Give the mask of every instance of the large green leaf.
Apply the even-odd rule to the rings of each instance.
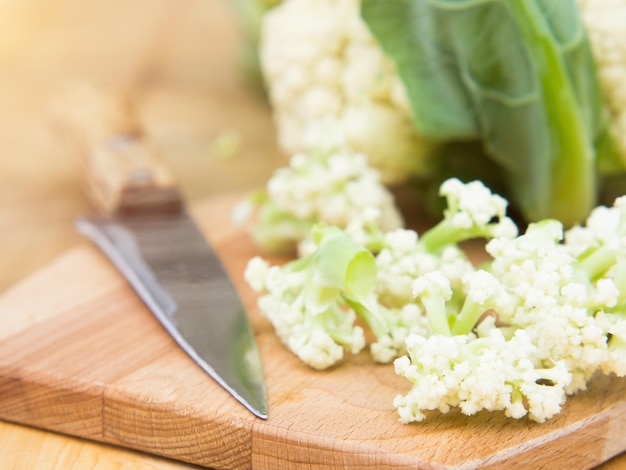
[[[593,55],[574,0],[362,0],[362,16],[388,55],[396,64],[411,101],[416,129],[427,137],[445,139],[480,138],[490,156],[504,171],[516,203],[529,221],[554,216],[569,225],[584,219],[596,201],[596,143],[606,143],[606,126],[602,117],[602,104]]]

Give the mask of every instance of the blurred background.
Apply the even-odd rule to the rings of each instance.
[[[224,191],[242,191],[264,185],[272,170],[284,161],[277,149],[268,106],[259,90],[246,81],[241,71],[241,36],[234,7],[229,0],[30,0],[0,0],[0,294],[71,248],[87,242],[73,230],[73,221],[77,216],[94,210],[84,190],[81,175],[51,122],[50,103],[76,81],[85,80],[119,89],[133,86],[134,99],[147,133],[169,162],[185,196],[191,203]],[[178,463],[0,421],[0,460],[3,468],[25,469],[106,468],[188,468]]]
[[[263,184],[273,169],[284,161],[277,149],[268,107],[261,93],[245,79],[242,70],[242,36],[233,3],[228,0],[113,0],[106,2],[91,0],[0,0],[0,292],[78,242],[71,223],[76,216],[92,210],[66,146],[55,133],[50,116],[50,102],[75,81],[87,80],[122,89],[133,85],[133,97],[148,134],[169,161],[187,199],[193,201],[221,192],[243,190]]]

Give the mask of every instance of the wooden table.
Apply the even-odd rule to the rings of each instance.
[[[147,0],[98,2],[94,0],[0,0],[0,184],[0,293],[83,240],[73,231],[73,218],[92,210],[64,147],[50,127],[49,104],[72,81],[86,79],[122,87],[131,82],[139,83],[140,112],[152,137],[169,160],[188,200],[194,201],[228,190],[258,187],[264,183],[273,169],[285,163],[285,157],[277,150],[269,110],[262,97],[242,80],[239,67],[240,36],[229,0]],[[5,468],[87,469],[126,468],[183,469],[191,466],[143,454],[0,421],[0,460]],[[235,139],[236,149],[227,159],[218,147],[223,138]],[[626,456],[604,464],[603,469],[626,468]]]

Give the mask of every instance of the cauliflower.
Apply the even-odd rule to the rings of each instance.
[[[354,308],[362,302],[366,302],[373,287],[371,271],[374,263],[372,254],[333,228],[317,232],[318,251],[312,255],[291,262],[282,267],[270,266],[260,257],[251,258],[243,275],[251,287],[258,292],[268,292],[257,300],[260,311],[270,320],[282,342],[305,363],[316,369],[326,369],[343,358],[344,349],[348,349],[353,353],[358,353],[365,345],[363,329],[354,324],[356,318]],[[355,276],[355,270],[360,270],[360,277]]]
[[[626,0],[577,0],[582,20],[587,30],[593,48],[602,88],[605,103],[609,113],[610,123],[624,162],[626,163]]]
[[[402,422],[425,420],[423,411],[437,409],[445,413],[451,406],[459,406],[465,414],[472,414],[480,409],[504,409],[507,416],[518,417],[528,414],[530,419],[541,422],[558,412],[565,396],[585,389],[589,380],[598,371],[624,376],[626,372],[626,295],[620,289],[626,279],[626,196],[616,200],[612,208],[598,207],[592,212],[585,227],[575,227],[566,232],[559,221],[546,220],[530,225],[524,234],[514,237],[493,237],[485,247],[493,259],[486,268],[469,272],[461,277],[462,284],[453,303],[453,292],[445,275],[439,270],[422,275],[413,282],[414,293],[429,320],[431,336],[408,336],[408,355],[396,360],[396,370],[415,384],[410,392],[395,401]],[[468,384],[489,383],[489,394],[462,392]],[[438,351],[442,357],[434,359],[432,351]],[[496,327],[496,319],[503,326]]]
[[[343,228],[358,242],[372,249],[379,245],[384,233],[402,226],[403,220],[396,206],[392,193],[380,181],[379,173],[369,166],[365,155],[351,152],[331,151],[322,147],[308,154],[298,153],[291,158],[289,166],[277,169],[267,184],[266,189],[243,201],[238,208],[234,217],[241,224],[251,219],[255,209],[259,216],[250,223],[250,232],[257,243],[268,251],[279,252],[292,251],[296,246],[302,256],[312,249],[308,235],[313,225],[324,224]]]
[[[454,178],[442,185],[442,193],[450,203],[444,219],[420,238],[415,231],[404,229],[391,230],[377,238],[378,255],[365,256],[371,252],[358,241],[360,233],[351,232],[349,226],[342,230],[335,226],[313,227],[309,250],[298,259],[280,267],[270,267],[261,258],[254,258],[247,264],[246,281],[256,291],[263,294],[258,301],[259,309],[272,323],[283,342],[306,363],[317,369],[330,367],[343,358],[344,348],[358,353],[364,346],[362,330],[354,326],[355,318],[359,316],[373,332],[375,339],[370,345],[371,356],[378,362],[387,363],[406,352],[405,339],[412,334],[426,334],[431,328],[446,334],[450,332],[445,315],[445,301],[453,297],[452,287],[459,288],[461,278],[473,273],[472,265],[457,244],[472,238],[491,237],[495,234],[514,237],[516,228],[505,214],[506,202],[478,182],[463,184]],[[415,283],[428,281],[430,275],[440,281],[425,286],[423,290],[432,293],[432,305],[422,297],[427,308],[420,307],[412,300]],[[362,293],[356,294],[355,286],[361,286]],[[470,317],[469,323],[466,332],[474,325]],[[443,291],[449,292],[449,296],[443,297]],[[337,272],[344,274],[337,278]]]
[[[285,0],[264,14],[259,54],[281,146],[290,154],[309,150],[331,128],[334,149],[365,153],[386,184],[418,183],[422,201],[431,206],[432,189],[451,176],[468,181],[474,179],[495,182],[527,222],[556,217],[569,227],[581,222],[602,197],[613,197],[626,177],[626,76],[626,9],[624,0],[566,0],[539,4],[534,10],[514,2],[456,2],[453,9],[446,2],[365,0]],[[549,37],[548,50],[532,46],[538,37]],[[480,27],[486,34],[474,34]],[[545,53],[559,60],[547,60]]]
[[[286,0],[268,12],[264,17],[260,47],[261,64],[274,114],[281,146],[290,154],[309,151],[314,143],[310,136],[319,134],[321,130],[332,128],[337,129],[335,145],[339,149],[368,154],[372,165],[380,171],[384,183],[393,184],[405,181],[411,173],[424,167],[422,160],[431,146],[415,132],[412,122],[410,105],[402,82],[397,75],[394,65],[385,55],[359,15],[359,0]]]
[[[328,368],[343,359],[345,350],[356,353],[366,347],[365,327],[374,334],[369,349],[375,362],[394,362],[396,372],[413,383],[409,392],[394,399],[402,423],[425,420],[428,409],[446,413],[455,406],[469,416],[481,410],[503,411],[506,416],[543,422],[558,413],[567,395],[583,390],[596,372],[626,376],[626,258],[626,196],[616,199],[611,207],[594,208],[585,224],[565,231],[562,223],[551,218],[529,225],[521,235],[506,214],[507,201],[494,194],[480,182],[463,183],[451,178],[440,185],[447,202],[443,220],[421,234],[405,228],[384,233],[377,255],[355,241],[346,231],[335,227],[316,227],[312,235],[313,250],[306,256],[278,268],[256,258],[250,261],[245,275],[251,287],[262,294],[258,301],[260,311],[270,319],[283,343],[306,363],[317,369]],[[473,267],[457,244],[472,238],[485,238],[490,261]]]
[[[572,380],[566,391],[571,394],[586,387],[586,383],[598,368],[606,355],[607,329],[598,325],[595,315],[596,311],[615,305],[615,299],[605,293],[611,289],[603,283],[597,284],[588,282],[590,271],[583,267],[566,244],[561,243],[564,237],[563,228],[559,222],[549,220],[529,226],[525,234],[512,240],[494,239],[487,244],[487,251],[495,257],[491,267],[493,273],[500,281],[509,295],[506,305],[498,310],[499,319],[524,330],[538,348],[536,352],[535,361],[548,365],[555,360],[564,362],[572,375]]]
[[[258,256],[250,260],[245,271],[245,279],[254,290],[263,294],[258,300],[259,309],[271,322],[283,343],[305,363],[316,369],[327,369],[341,360],[346,349],[355,354],[361,351],[365,345],[363,329],[355,324],[357,314],[371,328],[377,339],[372,345],[372,356],[379,362],[389,362],[405,351],[405,340],[409,334],[427,331],[427,326],[415,304],[396,309],[388,309],[378,303],[374,293],[376,273],[374,257],[370,252],[356,243],[343,232],[334,227],[315,228],[313,240],[317,249],[307,256],[288,263],[282,267],[270,266]]]
[[[434,335],[427,338],[417,335],[410,336],[407,340],[409,355],[401,357],[394,362],[396,372],[414,384],[406,395],[399,395],[393,400],[403,424],[426,419],[425,410],[437,410],[445,414],[453,407],[459,407],[465,415],[472,415],[483,409],[491,411],[504,410],[507,416],[518,419],[528,414],[531,420],[542,422],[558,413],[566,397],[564,389],[572,377],[560,362],[549,368],[536,368],[529,358],[536,347],[521,329],[510,340],[506,340],[498,329],[492,329],[488,337],[450,336]]]

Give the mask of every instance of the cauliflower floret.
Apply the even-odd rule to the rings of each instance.
[[[429,331],[429,326],[427,317],[423,314],[417,305],[409,303],[400,308],[394,309],[390,309],[386,315],[390,329],[388,334],[378,337],[377,340],[370,345],[370,351],[374,360],[380,363],[389,363],[398,357],[406,353],[406,339],[410,334],[427,335]]]
[[[323,133],[319,129],[337,128],[333,135],[335,148],[365,153],[380,172],[385,185],[403,182],[412,171],[422,168],[421,160],[430,147],[415,131],[412,124],[411,107],[403,84],[398,76],[394,65],[386,56],[359,15],[359,0],[287,0],[264,16],[260,48],[261,63],[273,109],[280,145],[289,153],[308,151],[311,143],[310,135]]]
[[[520,306],[529,311],[533,311],[540,306],[546,307],[545,303],[557,298],[562,287],[571,279],[573,259],[560,242],[563,237],[563,227],[561,223],[553,220],[546,220],[529,226],[525,234],[513,239],[494,238],[486,245],[486,249],[494,258],[492,265],[492,273],[500,279],[519,300]]]
[[[342,289],[354,295],[362,285],[353,286],[349,274],[338,275],[335,271],[324,269],[324,263],[319,263],[314,255],[306,259],[296,260],[283,266],[269,266],[268,262],[256,256],[249,261],[243,277],[254,290],[263,294],[258,300],[259,311],[273,324],[277,335],[285,345],[305,363],[316,369],[327,369],[342,359],[346,349],[355,355],[365,347],[364,329],[355,325],[356,314],[346,303]],[[342,258],[336,254],[341,253],[345,258],[346,248],[350,253],[336,271],[346,272],[354,266],[364,273],[363,265],[375,266],[373,258],[363,261],[361,248],[343,237],[336,236],[332,230],[326,230],[328,237],[320,242],[328,254],[324,258]],[[354,300],[351,305],[358,306],[358,301]],[[334,286],[337,282],[343,285]]]
[[[370,166],[365,155],[357,153],[319,150],[306,154],[298,153],[292,156],[289,166],[278,168],[269,181],[265,192],[256,194],[242,202],[233,215],[241,226],[251,218],[250,230],[255,242],[269,251],[289,251],[297,247],[300,255],[304,256],[316,248],[308,237],[313,224],[326,224],[344,229],[359,243],[368,246],[377,243],[383,233],[398,228],[404,223],[391,191],[381,183],[379,172]],[[257,208],[257,218],[253,217]]]
[[[579,9],[590,39],[597,65],[605,102],[610,114],[610,121],[613,132],[625,163],[626,163],[626,0],[578,0]]]
[[[473,266],[463,251],[455,246],[449,246],[444,249],[441,255],[435,255],[424,250],[419,245],[417,231],[406,229],[396,229],[385,234],[383,248],[377,256],[376,260],[378,271],[377,290],[381,303],[391,307],[399,307],[413,301],[412,285],[414,280],[420,276],[436,270],[440,271],[448,280],[453,288],[459,286],[463,275],[473,270]]]
[[[440,194],[446,197],[447,207],[444,213],[444,218],[435,226],[421,236],[420,242],[429,252],[435,252],[468,239],[475,238],[484,238],[489,239],[493,237],[512,238],[518,234],[517,225],[506,214],[507,201],[501,197],[491,192],[482,182],[478,180],[463,184],[458,178],[449,178],[440,185]]]
[[[615,242],[623,238],[624,228],[620,229],[621,210],[618,200],[613,208],[597,208],[591,214],[586,227],[576,227],[564,234],[561,222],[549,220],[530,225],[526,233],[512,240],[493,239],[487,245],[487,251],[495,257],[491,265],[492,273],[505,284],[516,308],[498,311],[500,320],[523,329],[537,347],[534,360],[540,363],[550,363],[555,360],[563,361],[572,375],[572,380],[566,389],[567,393],[573,393],[586,388],[586,383],[598,368],[609,369],[607,338],[611,325],[597,319],[604,318],[602,312],[612,311],[621,299],[615,280],[604,277],[620,255],[622,244]]]
[[[398,395],[394,401],[402,423],[422,421],[426,418],[424,410],[438,410],[442,413],[447,413],[451,407],[459,407],[464,414],[472,415],[483,409],[491,411],[503,410],[507,416],[519,419],[527,414],[533,421],[542,422],[558,413],[566,397],[564,390],[572,378],[562,363],[557,363],[551,368],[544,369],[536,368],[528,358],[535,347],[522,330],[518,330],[508,342],[498,329],[492,329],[489,336],[482,338],[474,338],[466,335],[454,336],[431,335],[427,338],[414,334],[407,338],[408,356],[403,356],[394,362],[396,373],[407,378],[414,385],[406,395]]]

